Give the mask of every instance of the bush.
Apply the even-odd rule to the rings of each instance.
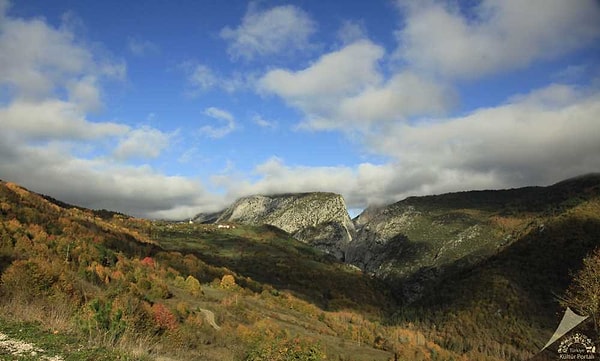
[[[2,290],[5,295],[14,298],[18,298],[26,302],[39,298],[48,296],[51,292],[52,287],[58,278],[51,266],[46,262],[38,260],[19,260],[13,262],[3,274],[1,278],[2,284]]]
[[[194,277],[190,275],[186,278],[185,283],[185,288],[194,296],[199,296],[202,292],[201,286],[199,281]]]
[[[224,275],[221,280],[220,283],[220,287],[224,289],[231,289],[236,287],[237,286],[235,280],[235,278],[231,275]]]
[[[319,361],[327,358],[326,356],[317,344],[296,338],[292,339],[278,338],[278,339],[263,341],[255,345],[245,358],[246,361],[260,361],[264,360],[279,361]]]
[[[152,311],[154,318],[155,323],[158,327],[159,331],[171,330],[175,330],[178,325],[177,319],[173,313],[164,305],[160,303],[157,303],[152,306]]]
[[[104,341],[112,344],[122,336],[126,329],[126,324],[123,318],[123,310],[113,308],[112,302],[104,301],[96,298],[89,302],[88,307],[88,312],[83,315],[83,328],[90,336],[101,337]]]

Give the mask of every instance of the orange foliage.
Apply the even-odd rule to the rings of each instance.
[[[164,305],[160,303],[157,303],[152,306],[152,313],[156,324],[160,329],[169,330],[173,330],[177,328],[178,324],[177,320],[174,314]]]
[[[150,257],[144,257],[146,258],[142,259],[141,264],[145,266],[152,267],[152,268],[155,267],[155,261]]]

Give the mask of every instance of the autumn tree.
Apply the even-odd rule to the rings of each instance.
[[[563,306],[568,306],[576,310],[579,314],[592,317],[596,333],[598,334],[600,318],[600,248],[598,248],[583,260],[583,267],[575,276],[566,292],[564,300],[562,302]]]

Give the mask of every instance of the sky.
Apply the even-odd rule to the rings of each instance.
[[[200,212],[217,211],[245,195],[321,191],[341,193],[353,214],[368,206],[392,203],[410,196],[479,189],[496,189],[535,185],[548,185],[573,176],[600,171],[600,2],[593,0],[350,1],[346,0],[252,1],[184,0],[178,1],[0,0],[0,178],[70,203],[96,209],[108,209],[148,218],[186,219]]]

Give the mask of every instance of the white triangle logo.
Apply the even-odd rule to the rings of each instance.
[[[573,329],[589,317],[590,316],[581,316],[572,311],[568,306],[559,325],[554,333],[550,339],[547,343],[542,349],[542,351]]]

